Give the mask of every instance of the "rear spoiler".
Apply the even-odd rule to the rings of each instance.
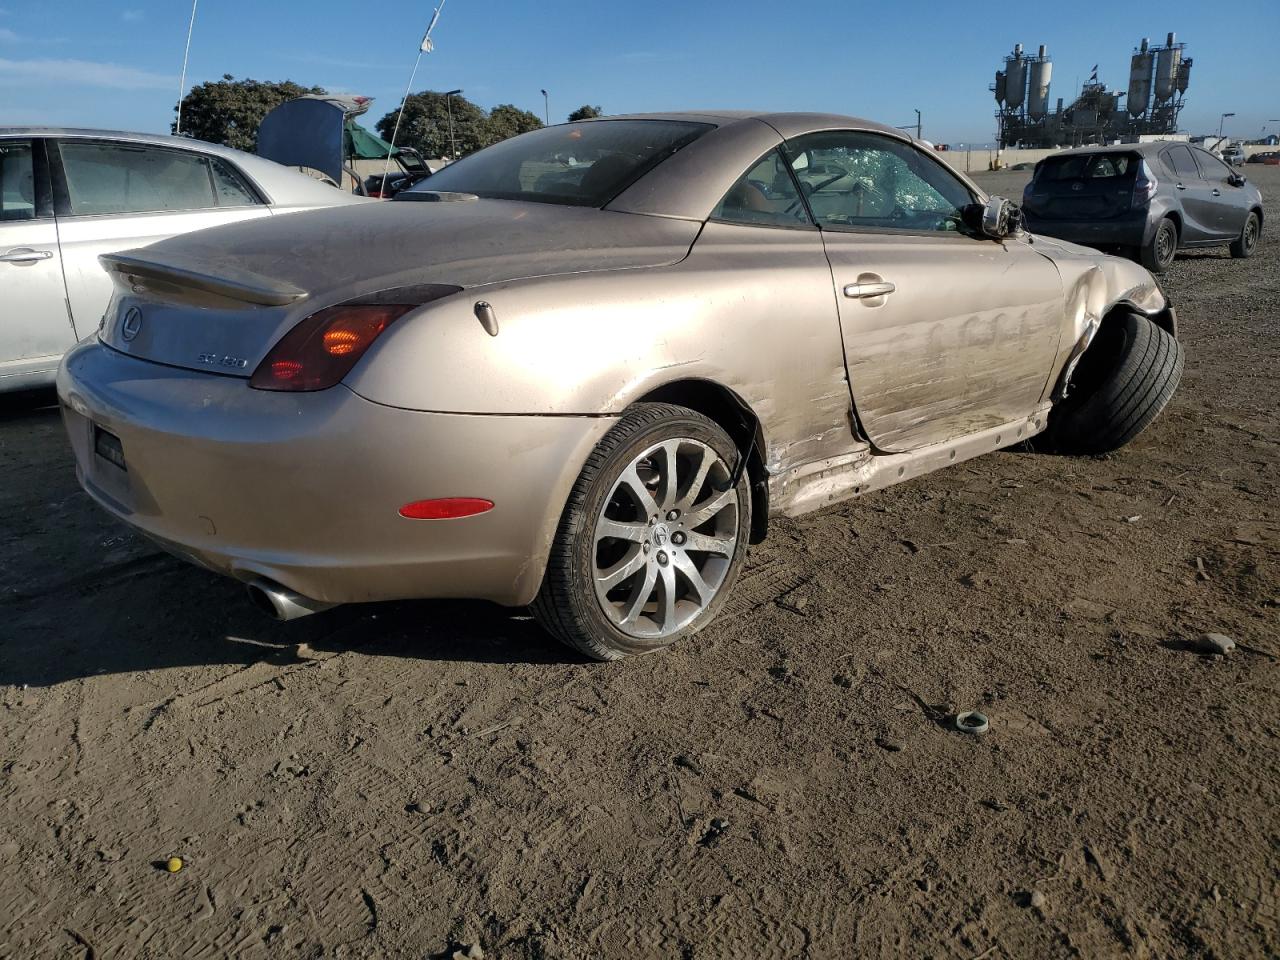
[[[233,267],[219,267],[217,274],[209,273],[207,263],[180,255],[139,251],[99,255],[99,260],[105,269],[130,276],[161,281],[249,303],[267,306],[283,306],[306,298],[307,292],[289,284],[263,277],[252,272]]]

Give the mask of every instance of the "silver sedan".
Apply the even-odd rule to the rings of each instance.
[[[394,201],[204,231],[103,259],[116,288],[98,337],[67,354],[57,380],[82,485],[105,508],[189,561],[244,581],[261,607],[284,619],[339,603],[422,597],[470,597],[532,607],[550,633],[603,660],[658,649],[707,625],[728,595],[750,542],[766,536],[770,516],[801,514],[1026,440],[1070,454],[1115,450],[1137,435],[1169,400],[1183,369],[1174,311],[1151,276],[1137,264],[1022,231],[1015,206],[983,192],[901,131],[850,117],[808,114],[665,114],[595,120],[543,129],[500,143],[444,169]]]
[[[100,254],[141,246],[167,237],[211,226],[280,213],[360,201],[294,170],[236,150],[184,138],[94,130],[0,127],[0,392],[51,383],[63,351],[96,328],[111,296],[111,283],[96,259]]]

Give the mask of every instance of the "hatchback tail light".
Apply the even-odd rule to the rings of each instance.
[[[1136,208],[1147,206],[1155,195],[1159,184],[1157,178],[1149,172],[1147,166],[1144,162],[1139,164],[1135,178],[1132,196],[1132,206]]]

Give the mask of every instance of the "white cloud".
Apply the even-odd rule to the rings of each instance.
[[[144,17],[144,11],[139,9],[125,9],[121,15],[122,19],[126,22],[140,22]]]
[[[8,81],[132,90],[165,88],[174,84],[174,78],[131,67],[109,63],[69,59],[12,60],[0,58],[0,79]]]

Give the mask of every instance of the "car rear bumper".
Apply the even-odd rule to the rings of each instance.
[[[66,354],[56,383],[82,486],[103,507],[184,559],[242,580],[268,578],[303,596],[331,604],[422,597],[472,597],[513,605],[529,603],[539,587],[551,539],[570,489],[588,453],[613,423],[612,418],[441,414],[388,407],[364,399],[343,386],[313,393],[275,393],[250,389],[245,380],[177,369],[127,357],[95,342],[85,342]],[[407,520],[397,513],[403,504],[422,499],[463,496],[489,499],[496,507],[478,516],[442,521]],[[94,426],[119,437],[125,462],[123,470],[94,451]]]
[[[1145,216],[1119,218],[1108,220],[1062,220],[1043,218],[1025,212],[1024,222],[1027,229],[1031,232],[1089,246],[1143,246],[1148,240],[1148,220]]]

